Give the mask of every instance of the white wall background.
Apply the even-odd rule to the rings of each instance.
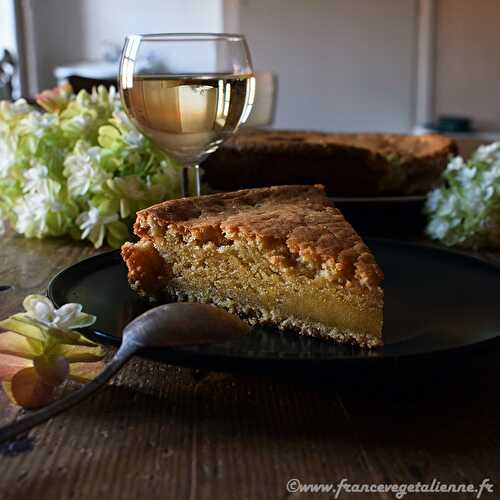
[[[80,60],[85,56],[83,42],[85,37],[83,20],[81,18],[81,6],[79,0],[64,1],[60,0],[33,0],[26,2],[27,8],[31,6],[31,12],[26,17],[27,29],[30,33],[32,46],[34,50],[34,62],[30,60],[29,64],[36,64],[36,82],[31,84],[31,93],[53,86],[55,82],[53,74],[54,66],[71,63]]]
[[[256,69],[276,71],[279,78],[279,85],[276,127],[353,131],[362,130],[407,131],[413,124],[414,74],[416,38],[416,0],[286,0],[240,0],[240,30],[247,35]]]
[[[0,0],[0,51],[3,51],[4,48],[15,53],[16,41],[14,15],[14,6],[11,0]]]
[[[473,117],[479,129],[500,131],[500,0],[482,0],[478,1],[462,0],[438,0],[437,5],[437,27],[434,114],[465,114]]]
[[[223,28],[223,0],[42,0],[31,0],[34,36],[38,73],[37,89],[49,87],[54,84],[53,67],[88,60],[100,60],[108,47],[109,42],[122,47],[125,35],[133,33],[190,32],[220,32]]]
[[[449,113],[470,115],[482,129],[500,130],[500,38],[498,27],[500,16],[500,0],[289,0],[122,0],[25,0],[22,4],[31,5],[31,43],[36,55],[35,62],[27,66],[36,75],[31,92],[54,84],[53,71],[54,66],[101,58],[109,41],[121,45],[126,34],[133,32],[212,31],[235,30],[247,34],[256,69],[275,71],[280,77],[275,127],[335,130],[381,130],[408,131],[415,125],[419,4],[432,5],[436,15],[432,28],[435,32],[434,60],[430,59],[428,107],[432,114]],[[4,26],[11,0],[0,0],[0,46],[13,35]]]
[[[89,59],[97,59],[102,56],[103,46],[103,41],[108,41],[122,45],[125,35],[133,33],[203,32],[223,32],[223,0],[77,0],[81,4],[82,22],[84,26],[84,35],[83,42],[84,52]]]

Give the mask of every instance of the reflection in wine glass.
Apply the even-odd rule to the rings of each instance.
[[[122,54],[120,66],[119,85],[124,107],[132,122],[165,152],[177,160],[182,166],[182,196],[200,196],[199,164],[248,118],[255,95],[255,82],[248,48],[243,36],[227,34],[158,34],[154,35],[132,35],[127,37]],[[155,64],[146,64],[153,59]]]

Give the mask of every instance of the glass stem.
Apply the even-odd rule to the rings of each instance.
[[[199,165],[191,165],[189,166],[183,166],[181,173],[181,191],[182,197],[196,197],[200,196],[201,192],[200,174],[200,170]]]

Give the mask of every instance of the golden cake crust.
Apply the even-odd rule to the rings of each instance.
[[[127,264],[129,272],[127,277],[132,288],[136,290],[159,290],[167,283],[171,273],[171,270],[155,249],[151,241],[144,239],[134,244],[129,242],[124,243],[121,248],[121,256]]]
[[[355,147],[369,150],[373,153],[388,156],[396,154],[403,159],[419,158],[432,156],[438,154],[453,152],[453,139],[437,134],[410,135],[391,133],[336,133],[313,131],[281,130],[248,130],[231,137],[223,147],[244,150],[255,148],[268,149],[279,147],[293,151],[315,147],[331,148],[342,147]]]
[[[277,264],[288,265],[291,258],[334,275],[350,285],[355,283],[368,288],[376,288],[384,276],[369,249],[342,215],[325,196],[323,185],[308,186],[281,186],[216,194],[197,198],[186,198],[167,201],[138,212],[134,230],[137,235],[146,239],[151,238],[150,225],[176,232],[180,237],[195,240],[201,244],[210,242],[222,246],[227,240],[226,235],[230,235],[232,239],[252,240],[266,248],[283,247],[289,253],[276,255]]]

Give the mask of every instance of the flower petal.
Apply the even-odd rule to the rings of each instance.
[[[82,305],[75,303],[68,303],[55,310],[54,315],[55,313],[55,322],[59,325],[61,325],[72,319],[72,317],[76,316],[81,313],[82,309]]]
[[[68,329],[79,328],[89,326],[95,322],[96,318],[95,316],[82,312],[82,305],[75,303],[68,303],[55,311],[56,318],[54,322],[60,327]]]
[[[60,328],[54,327],[56,328],[49,328],[48,335],[53,339],[62,344],[74,345],[81,346],[87,346],[94,347],[96,344],[83,336],[79,333],[68,329]]]
[[[29,295],[24,299],[23,304],[27,312],[26,315],[31,318],[41,322],[45,324],[49,324],[54,321],[55,315],[55,310],[53,305],[50,300],[46,297],[39,295]]]
[[[52,327],[48,329],[48,335],[53,339],[59,342],[64,343],[71,343],[78,342],[80,338],[80,333],[72,331],[68,329],[56,327]]]
[[[10,381],[4,380],[2,383],[2,387],[7,397],[10,401],[12,404],[16,405],[18,404],[13,395],[12,390],[12,385]]]
[[[70,364],[70,369],[69,378],[77,382],[82,383],[86,383],[94,379],[103,369],[104,365],[103,360],[98,362],[90,363],[74,363]]]
[[[11,331],[8,331],[0,334],[0,353],[16,356],[28,359],[33,359],[43,353],[43,343],[37,340],[33,340]]]
[[[13,331],[19,334],[29,338],[43,342],[46,340],[45,333],[41,327],[32,322],[25,318],[23,314],[18,314],[4,320],[0,321],[0,328],[7,330]]]
[[[68,303],[55,311],[55,315],[56,315],[54,323],[59,327],[69,329],[79,328],[89,326],[95,322],[96,318],[95,316],[82,312],[82,305],[75,303]]]
[[[80,313],[77,317],[73,318],[70,325],[66,326],[69,328],[81,328],[90,326],[95,323],[96,319],[97,319],[96,316],[90,314],[84,313]]]
[[[54,396],[54,387],[44,383],[33,366],[23,369],[16,373],[12,379],[10,388],[11,394],[16,402],[25,409],[36,409],[46,405],[52,401]]]
[[[84,346],[78,346],[62,344],[58,344],[51,350],[51,354],[63,355],[69,363],[95,362],[100,360],[104,357],[105,353],[101,346],[90,347]]]
[[[9,381],[19,371],[27,367],[33,366],[33,361],[23,358],[6,354],[0,354],[0,380],[5,381],[5,380]]]
[[[51,301],[46,297],[41,295],[33,294],[27,296],[23,301],[23,306],[28,313],[35,315],[37,308],[43,309],[49,311],[53,316],[54,312],[54,307]]]

